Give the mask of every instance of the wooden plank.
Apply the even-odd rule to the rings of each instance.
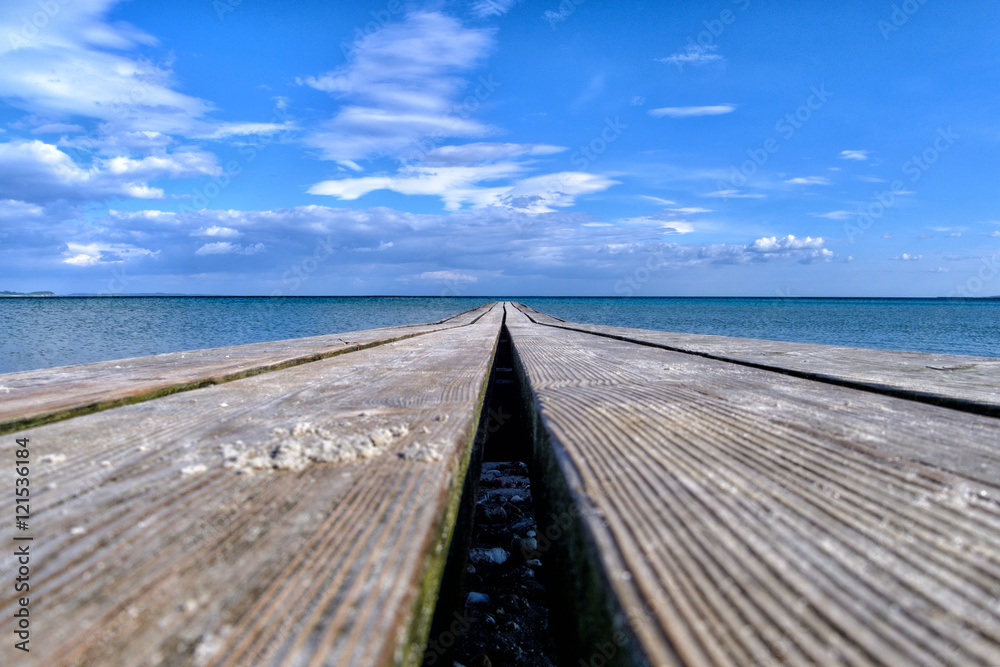
[[[494,305],[487,304],[435,323],[360,331],[236,346],[182,352],[5,374],[0,374],[0,434],[61,419],[211,384],[216,384],[313,361],[476,321]]]
[[[701,665],[1000,665],[1000,420],[535,323],[508,307],[506,323],[535,414],[535,464],[552,518],[539,535],[551,535],[551,553],[562,556],[562,586],[580,608],[578,658],[585,664],[610,653],[607,664]]]
[[[523,304],[517,304],[518,308],[537,323],[592,333],[776,371],[797,376],[865,389],[992,416],[1000,416],[1000,359],[994,358],[871,349],[636,329],[568,322],[534,310]]]
[[[112,409],[23,431],[31,450],[32,658],[37,665],[259,665],[415,665],[421,660],[502,320],[502,309],[495,308],[474,323],[266,374]],[[15,594],[8,585],[0,595],[0,633],[11,638]],[[13,488],[11,465],[0,470],[3,488]]]

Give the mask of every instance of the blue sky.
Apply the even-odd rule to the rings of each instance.
[[[743,0],[691,3],[584,0],[461,0],[434,2],[278,2],[274,0],[32,0],[6,0],[0,9],[0,289],[106,293],[534,295],[986,296],[1000,294],[1000,190],[995,183],[1000,146],[1000,5],[984,2],[851,2],[819,5]]]

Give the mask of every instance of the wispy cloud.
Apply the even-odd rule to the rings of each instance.
[[[456,271],[446,270],[424,272],[414,277],[423,280],[454,282],[468,282],[473,283],[479,281],[476,276]]]
[[[796,185],[829,185],[832,183],[828,178],[820,176],[810,176],[808,177],[797,177],[785,180],[785,183]]]
[[[265,244],[259,243],[246,246],[229,242],[215,242],[202,245],[194,254],[201,256],[208,255],[220,255],[227,254],[250,255],[265,251]]]
[[[840,158],[845,159],[859,161],[864,161],[868,160],[870,151],[866,150],[842,150],[839,155]]]
[[[900,255],[892,258],[892,259],[900,261],[918,261],[923,259],[923,255],[919,254],[915,255],[912,255],[908,253],[904,253]]]
[[[858,215],[857,212],[848,211],[846,210],[836,210],[824,213],[813,213],[812,216],[835,220],[844,220]]]
[[[437,196],[444,202],[446,210],[458,210],[467,205],[477,208],[499,206],[535,213],[544,213],[573,205],[577,197],[605,190],[619,182],[603,176],[581,172],[563,172],[517,179],[526,169],[524,164],[512,162],[472,166],[414,167],[391,176],[376,176],[323,181],[314,185],[307,191],[311,194],[333,196],[343,200],[353,200],[375,190],[389,190],[408,195],[424,195]],[[481,183],[507,179],[507,184],[486,186]]]
[[[697,66],[702,66],[712,64],[720,64],[725,62],[724,57],[717,53],[717,44],[704,45],[692,44],[685,49],[677,52],[667,57],[654,59],[655,61],[672,64],[681,69],[686,65]]]
[[[707,193],[702,196],[718,198],[746,198],[761,199],[766,197],[766,194],[754,193],[745,193],[737,189],[722,189]]]
[[[649,110],[649,115],[656,117],[684,117],[707,116],[728,114],[734,111],[736,107],[730,104],[723,104],[719,105],[676,107],[666,107]]]
[[[346,65],[322,75],[299,78],[298,83],[329,93],[344,104],[336,115],[308,139],[328,159],[346,161],[381,155],[399,155],[422,138],[479,137],[490,133],[490,127],[470,118],[468,111],[457,111],[458,96],[465,83],[463,76],[482,60],[493,43],[491,31],[467,28],[455,19],[436,12],[411,13],[400,23],[390,25],[361,42]],[[498,84],[489,80],[478,88],[485,100]]]
[[[474,0],[470,8],[471,14],[477,18],[485,18],[502,15],[506,13],[521,0]]]

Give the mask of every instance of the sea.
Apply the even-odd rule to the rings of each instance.
[[[494,300],[517,300],[536,309],[570,321],[637,328],[872,348],[1000,357],[1000,300],[978,299],[702,298],[417,297],[56,297],[0,298],[0,373],[37,369],[195,349],[217,347],[435,321]]]

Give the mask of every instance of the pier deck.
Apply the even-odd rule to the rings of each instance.
[[[532,488],[540,521],[537,555],[544,561],[564,663],[622,665],[1000,665],[1000,361],[655,332],[567,323],[508,301],[484,306],[439,323],[1,375],[0,424],[10,453],[17,437],[30,439],[31,530],[31,563],[31,653],[22,657],[11,647],[18,594],[8,585],[0,596],[4,664],[415,665],[424,654],[467,474],[474,474],[499,337],[509,334],[530,437]],[[3,489],[15,489],[12,464],[0,472]],[[4,579],[13,582],[15,569],[9,555],[0,564]]]

